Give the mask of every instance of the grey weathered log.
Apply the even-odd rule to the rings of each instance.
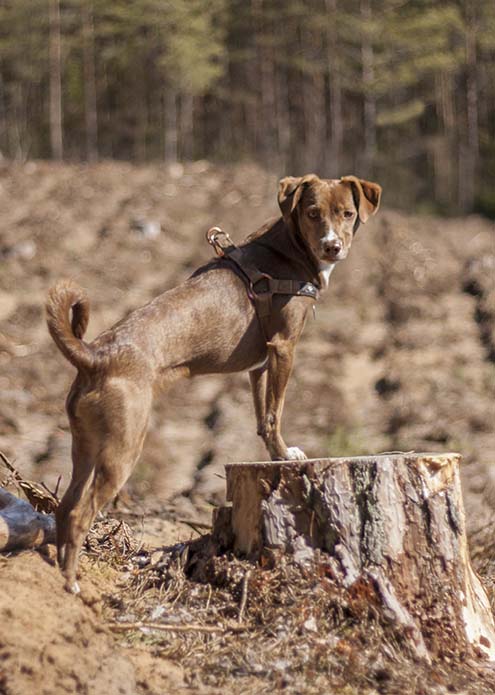
[[[431,653],[469,653],[495,660],[495,626],[488,599],[480,580],[471,567],[467,544],[459,470],[460,456],[456,454],[406,454],[394,453],[377,456],[285,462],[227,464],[227,498],[233,505],[217,511],[212,535],[238,553],[253,559],[259,558],[266,549],[292,554],[296,561],[302,562],[324,556],[338,582],[348,588],[358,581],[364,581],[374,588],[385,615],[405,629],[418,656],[429,661]]]
[[[53,515],[38,512],[27,502],[8,492],[4,488],[0,488],[0,551],[4,551],[38,547],[47,543],[55,543],[55,521]]]

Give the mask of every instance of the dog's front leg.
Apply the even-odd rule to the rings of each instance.
[[[264,367],[250,371],[249,375],[253,398],[255,412],[257,425],[257,434],[263,437],[266,413],[266,399],[267,377],[268,372],[266,365]]]
[[[293,341],[285,339],[278,339],[268,343],[268,369],[266,395],[266,411],[262,433],[263,438],[272,459],[279,460],[306,459],[305,453],[297,447],[287,447],[281,435],[281,420],[288,381],[292,370],[295,345]]]

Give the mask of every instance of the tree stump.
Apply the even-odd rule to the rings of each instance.
[[[419,454],[391,453],[369,457],[232,464],[226,465],[227,499],[233,504],[215,511],[213,537],[217,543],[253,560],[258,559],[265,553],[288,554],[301,563],[325,556],[335,580],[349,589],[358,582],[366,582],[373,590],[385,614],[409,636],[416,655],[427,660],[448,645],[456,651],[495,660],[495,626],[489,602],[483,586],[471,566],[467,545],[459,470],[460,456],[456,454]]]
[[[56,534],[54,516],[38,512],[27,502],[0,488],[0,551],[5,551],[38,547],[47,543],[54,543]]]

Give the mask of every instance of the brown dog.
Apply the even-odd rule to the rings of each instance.
[[[269,223],[245,241],[239,249],[241,265],[217,258],[198,270],[190,279],[140,308],[88,344],[82,340],[89,319],[89,302],[84,291],[69,281],[61,281],[50,291],[47,303],[48,328],[61,353],[79,370],[66,402],[71,427],[73,470],[71,482],[57,511],[57,535],[58,557],[69,590],[77,591],[76,572],[79,552],[96,512],[116,494],[128,478],[140,454],[145,437],[154,389],[165,387],[180,377],[249,370],[258,428],[272,459],[305,459],[302,450],[285,445],[280,428],[285,393],[292,366],[295,346],[315,297],[294,291],[294,286],[325,289],[334,264],[347,256],[356,228],[379,209],[381,186],[349,176],[338,180],[323,180],[312,174],[301,178],[286,177],[280,181],[278,200],[283,217]],[[292,290],[269,295],[269,310],[260,313],[253,286],[243,274],[242,265],[281,280]]]

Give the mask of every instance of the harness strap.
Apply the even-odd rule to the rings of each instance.
[[[272,310],[272,298],[274,294],[310,297],[316,301],[319,297],[318,288],[311,282],[286,279],[277,279],[268,274],[261,271],[245,259],[242,248],[236,247],[228,234],[224,232],[218,227],[213,227],[206,233],[206,239],[214,248],[218,256],[227,261],[231,261],[240,272],[241,277],[246,281],[249,297],[253,303],[266,339],[269,339],[264,320],[270,317]]]

